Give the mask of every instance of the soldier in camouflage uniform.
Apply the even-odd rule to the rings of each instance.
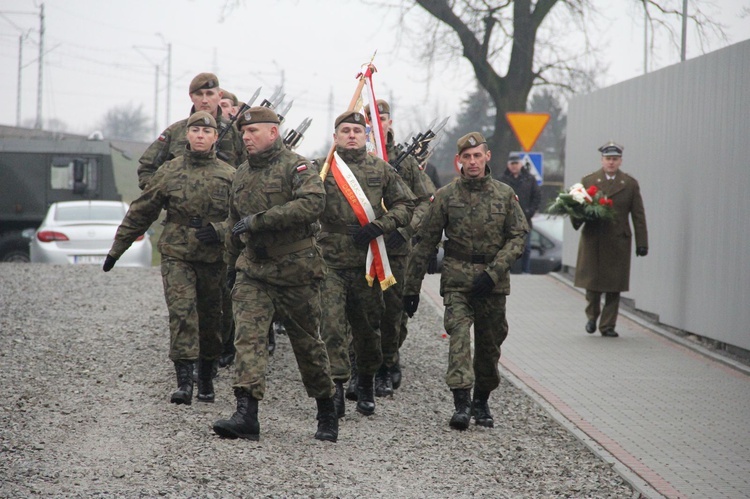
[[[448,240],[444,243],[445,256],[441,278],[440,291],[445,305],[444,326],[450,338],[449,359],[446,381],[454,396],[455,412],[450,421],[450,427],[462,430],[467,429],[472,415],[479,426],[492,427],[494,423],[488,404],[489,395],[499,384],[498,364],[502,344],[508,333],[505,310],[506,298],[510,291],[509,269],[522,253],[528,228],[524,214],[512,189],[491,177],[487,164],[491,157],[484,138],[479,132],[472,132],[460,138],[457,143],[458,153],[456,157],[461,166],[461,177],[436,192],[417,236],[419,240],[408,264],[403,310],[411,317],[417,310],[421,285],[429,258],[445,230]],[[472,365],[470,328],[474,322],[475,353]],[[473,385],[475,389],[472,402],[470,391]]]
[[[364,415],[374,414],[373,376],[382,363],[379,325],[384,306],[381,289],[377,281],[369,285],[366,276],[366,259],[370,241],[408,224],[413,213],[414,196],[391,166],[382,160],[365,152],[365,119],[359,112],[346,112],[336,118],[334,137],[336,152],[351,170],[374,212],[374,220],[362,226],[330,170],[325,178],[326,200],[325,210],[320,217],[321,230],[317,237],[329,270],[322,289],[322,308],[321,333],[327,348],[331,364],[331,371],[336,387],[335,403],[339,417],[343,417],[345,412],[343,383],[350,377],[349,342],[353,340],[359,372],[357,410]],[[348,334],[347,322],[352,330]]]
[[[305,158],[287,149],[279,134],[279,118],[274,111],[266,107],[253,107],[240,115],[238,121],[248,153],[248,160],[239,167],[232,188],[227,226],[233,229],[226,237],[228,274],[232,292],[236,339],[236,381],[233,385],[237,402],[236,412],[229,419],[216,421],[214,431],[222,437],[258,440],[260,431],[257,415],[258,401],[263,399],[266,386],[265,378],[268,361],[267,332],[275,312],[284,319],[289,337],[307,393],[316,399],[318,410],[318,428],[314,438],[336,442],[338,433],[338,421],[333,402],[334,387],[325,346],[319,335],[320,315],[320,287],[326,271],[325,263],[313,236],[313,224],[323,210],[326,202],[323,184],[317,172]]]
[[[403,288],[405,277],[407,258],[412,248],[411,242],[429,206],[429,198],[435,192],[435,187],[413,156],[408,155],[395,169],[416,197],[414,213],[409,224],[390,233],[386,239],[387,251],[392,272],[397,282],[383,293],[385,308],[380,326],[383,363],[375,375],[375,396],[390,396],[401,385],[401,372],[399,360],[399,350],[407,335],[407,315],[403,313]],[[393,133],[390,105],[380,98],[377,102],[377,109],[381,119],[383,133],[386,138],[386,150],[389,163],[393,164],[402,151],[396,146]],[[365,111],[369,119],[370,109],[367,105]]]
[[[233,167],[216,158],[214,147],[218,136],[215,118],[206,112],[200,111],[193,114],[186,122],[186,138],[188,145],[180,155],[162,165],[150,180],[148,186],[131,205],[115,236],[115,240],[104,263],[104,271],[110,271],[117,260],[137,238],[141,236],[159,216],[163,208],[167,211],[165,226],[158,245],[161,256],[161,270],[169,317],[171,337],[169,357],[175,364],[178,388],[172,395],[171,403],[191,405],[193,386],[192,370],[194,362],[199,358],[198,401],[214,402],[211,367],[222,351],[221,318],[221,276],[223,272],[223,247],[220,243],[228,210],[229,193],[235,171]]]
[[[202,111],[208,112],[216,121],[219,133],[228,128],[228,130],[216,148],[218,158],[233,166],[237,166],[244,161],[244,148],[238,131],[229,124],[228,117],[223,115],[220,102],[224,95],[223,91],[219,88],[219,81],[217,76],[211,73],[200,73],[194,77],[189,86],[189,95],[193,105],[191,112]],[[145,190],[151,178],[163,163],[184,153],[186,144],[185,133],[187,120],[181,120],[169,126],[149,147],[139,159],[138,176],[139,187]],[[222,364],[228,365],[233,357],[233,348],[232,341],[233,329],[231,323],[231,300],[227,292],[222,295],[222,305],[224,353],[222,357]]]

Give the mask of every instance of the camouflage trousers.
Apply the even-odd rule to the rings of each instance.
[[[226,266],[225,266],[222,273],[221,279],[222,301],[221,305],[222,311],[222,341],[225,346],[232,340],[234,333],[234,327],[232,307],[231,291],[226,286]]]
[[[321,335],[325,342],[331,365],[331,376],[336,381],[347,381],[352,373],[348,351],[351,341],[355,351],[358,373],[367,375],[376,373],[383,361],[379,326],[384,307],[382,293],[377,282],[370,288],[365,278],[363,267],[344,269],[329,269],[321,290],[322,298]]]
[[[213,263],[186,261],[162,254],[161,270],[165,296],[169,313],[170,335],[170,346],[169,359],[174,360],[196,360],[200,357],[213,361],[218,358],[222,350],[221,311],[221,293],[220,286],[224,286],[220,278],[225,264],[221,261]]]
[[[268,331],[275,313],[283,320],[308,397],[321,398],[333,397],[335,390],[330,373],[329,361],[324,342],[319,336],[320,316],[320,281],[301,286],[278,286],[251,279],[242,271],[238,272],[232,295],[235,329],[235,342],[236,354],[235,363],[236,379],[234,387],[247,389],[254,398],[263,400],[266,388],[266,374],[268,363]]]
[[[407,255],[389,256],[390,267],[397,283],[383,292],[383,297],[385,308],[380,324],[383,359],[383,364],[390,368],[399,362],[399,350],[407,335],[407,322],[408,316],[403,310],[403,293],[407,260]]]
[[[508,333],[508,325],[506,319],[506,296],[498,294],[477,298],[471,298],[468,293],[454,292],[446,292],[444,296],[445,313],[444,318],[444,327],[450,338],[448,367],[445,380],[450,389],[469,389],[474,385],[477,390],[489,393],[499,386],[500,379],[498,364],[501,354],[501,346]],[[474,323],[474,357],[472,362],[471,336],[470,329]]]

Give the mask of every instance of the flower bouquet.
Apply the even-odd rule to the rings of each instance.
[[[615,216],[612,199],[607,198],[594,184],[587,189],[580,183],[576,183],[566,192],[561,192],[547,210],[547,213],[557,215],[569,216],[574,224],[580,226],[583,222],[600,221],[613,221]]]

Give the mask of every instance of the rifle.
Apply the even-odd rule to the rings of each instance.
[[[449,118],[445,118],[436,128],[435,125],[436,119],[428,126],[428,130],[424,133],[420,133],[413,137],[410,144],[402,146],[402,151],[393,163],[390,164],[397,170],[399,166],[411,153],[421,164],[420,157],[423,161],[427,157],[430,143],[442,130],[446,124]]]
[[[312,119],[308,117],[304,119],[300,125],[295,129],[288,131],[282,142],[290,149],[295,149],[299,144],[304,137],[303,136],[304,132],[308,129],[311,123]]]

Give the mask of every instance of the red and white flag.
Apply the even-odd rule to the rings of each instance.
[[[372,132],[374,139],[375,152],[377,156],[385,161],[388,161],[386,146],[386,142],[378,109],[373,85],[372,76],[375,70],[373,65],[368,65],[364,74],[365,78],[366,91],[366,95],[370,110],[371,124]]]

